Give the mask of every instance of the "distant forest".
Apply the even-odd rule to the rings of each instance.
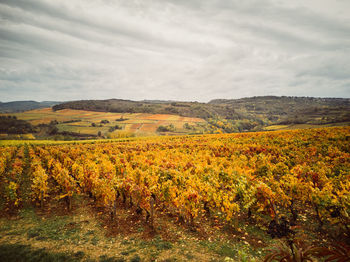
[[[0,133],[15,134],[24,134],[31,133],[35,131],[33,126],[28,122],[23,120],[19,120],[14,116],[0,116]]]

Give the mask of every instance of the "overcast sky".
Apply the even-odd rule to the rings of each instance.
[[[66,100],[118,98],[138,100],[153,99],[196,101],[207,101],[217,98],[235,98],[265,95],[315,96],[320,97],[350,97],[350,0],[147,0],[0,0],[0,101],[27,100]]]

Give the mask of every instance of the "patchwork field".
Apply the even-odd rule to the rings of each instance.
[[[128,132],[137,135],[149,135],[156,134],[158,126],[166,126],[173,125],[175,129],[171,132],[175,134],[181,133],[184,134],[194,131],[192,130],[184,129],[184,124],[188,123],[189,125],[198,126],[197,124],[206,124],[205,120],[198,118],[183,117],[175,115],[159,114],[133,113],[120,113],[100,112],[66,109],[54,111],[50,108],[43,108],[45,109],[40,109],[11,114],[16,116],[19,119],[29,121],[32,125],[47,124],[55,120],[59,122],[57,126],[60,131],[64,131],[95,135],[100,131],[102,135],[113,134],[117,134],[123,132]],[[122,128],[112,131],[111,128],[117,125]],[[101,123],[102,120],[109,120],[105,123]]]

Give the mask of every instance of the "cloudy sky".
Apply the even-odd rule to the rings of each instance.
[[[350,97],[350,0],[152,0],[0,0],[0,101],[27,100],[65,100],[118,98],[138,100],[155,99],[198,101],[208,101],[215,98],[235,98],[265,95],[279,95],[333,97]]]

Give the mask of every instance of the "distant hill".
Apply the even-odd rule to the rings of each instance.
[[[136,101],[116,99],[100,100],[83,100],[64,103],[53,106],[53,110],[70,109],[74,109],[123,113],[141,113],[164,114],[175,114],[190,117],[196,117],[206,119],[246,120],[257,121],[262,125],[275,124],[297,124],[301,123],[318,124],[332,123],[350,121],[350,99],[338,98],[289,97],[266,96],[237,99],[216,99],[207,103],[189,102],[155,101]]]
[[[51,107],[58,104],[63,102],[51,101],[45,101],[41,102],[31,101],[14,101],[12,102],[0,102],[0,113],[11,113],[25,111],[41,108]]]
[[[110,99],[106,100],[86,100],[74,101],[60,104],[53,107],[54,110],[69,109],[87,110],[104,112],[123,113],[139,113],[162,114],[172,114],[189,117],[195,117],[207,119],[217,114],[217,112],[213,109],[219,110],[220,106],[205,104],[207,103],[189,102],[158,101],[154,100],[136,101],[117,99]],[[220,112],[219,115],[225,115],[225,112]]]
[[[236,112],[239,112],[247,117],[261,118],[266,118],[270,121],[280,124],[299,124],[303,123],[314,124],[321,124],[343,122],[350,121],[350,99],[338,98],[325,98],[303,97],[288,97],[284,96],[280,97],[272,96],[264,96],[260,97],[253,97],[238,99],[216,99],[209,102],[212,105],[225,105]]]
[[[128,116],[128,120],[119,117],[118,123],[114,123],[118,117],[114,116],[109,127],[104,125],[104,129],[93,127],[91,121],[82,121],[81,117],[74,119],[74,123],[63,123],[71,118],[62,122],[60,110],[66,109],[75,110],[95,111],[99,113],[111,112],[101,115],[101,119],[109,119],[107,114],[118,113],[122,115],[128,113],[139,113],[177,115],[176,125],[170,121],[157,123],[164,129],[168,129],[175,133],[183,132],[188,133],[225,133],[270,130],[304,128],[339,125],[350,125],[350,99],[338,98],[288,97],[264,96],[237,99],[216,99],[207,103],[175,101],[153,100],[136,101],[119,99],[97,100],[83,100],[60,103],[56,102],[46,102],[24,101],[4,103],[0,103],[0,111],[10,113],[52,106],[52,109],[43,110],[39,115],[39,119],[28,116],[29,112],[13,114],[20,119],[37,119],[31,124],[35,125],[42,122],[41,118],[45,119],[56,120],[57,127],[64,131],[80,132],[82,134],[96,134],[102,130],[105,134],[114,132],[108,131],[117,125],[125,129],[134,130],[137,126],[137,132],[149,132],[149,120],[136,120],[135,116]],[[185,117],[205,119],[199,124],[193,124],[190,120],[186,121],[180,116]],[[155,125],[152,130],[153,134],[159,131]],[[159,120],[161,116],[153,116],[153,118]]]

